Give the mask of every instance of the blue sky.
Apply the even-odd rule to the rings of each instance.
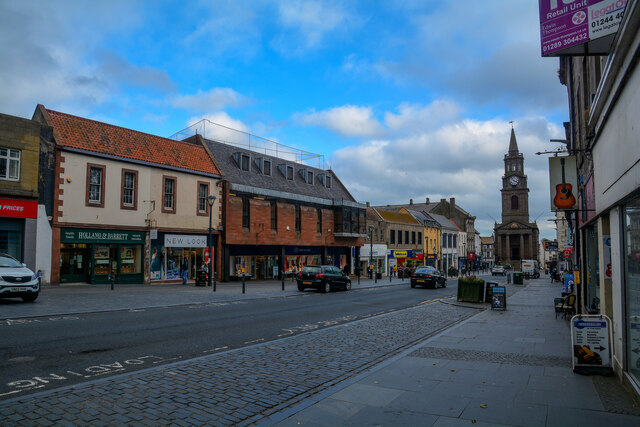
[[[540,57],[538,4],[537,0],[375,1],[99,1],[0,1],[0,112],[30,118],[38,102],[49,108],[167,137],[203,118],[325,156],[325,167],[332,167],[358,201],[389,204],[454,197],[462,207],[477,217],[476,228],[484,235],[491,235],[494,219],[500,220],[500,180],[513,119],[530,186],[530,215],[537,219],[543,237],[555,238],[549,203],[547,158],[533,153],[557,147],[548,140],[563,137],[562,122],[567,120],[566,89],[557,78],[558,59]]]

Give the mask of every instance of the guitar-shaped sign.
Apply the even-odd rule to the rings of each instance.
[[[565,163],[565,159],[561,157],[562,183],[556,185],[556,194],[553,200],[555,206],[560,209],[570,209],[575,205],[576,201],[575,197],[572,193],[572,185],[565,183],[565,171],[564,167]]]

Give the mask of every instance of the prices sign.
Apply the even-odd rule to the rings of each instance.
[[[624,11],[628,0],[539,0],[541,47],[542,56],[608,54],[612,40],[624,15]]]
[[[37,201],[33,201],[10,199],[0,199],[0,217],[34,218],[37,218],[37,214],[38,208]]]

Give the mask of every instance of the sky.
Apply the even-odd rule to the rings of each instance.
[[[366,1],[290,0],[90,1],[0,0],[0,112],[30,119],[38,103],[47,108],[167,137],[203,119],[324,156],[320,167],[331,168],[358,201],[381,205],[456,198],[456,203],[476,217],[476,229],[484,236],[491,236],[495,221],[501,221],[501,178],[513,120],[518,145],[525,159],[531,221],[537,220],[541,238],[556,238],[549,199],[548,157],[537,152],[559,148],[550,139],[564,139],[563,122],[568,120],[567,92],[558,79],[558,58],[541,58],[537,0],[440,0]]]

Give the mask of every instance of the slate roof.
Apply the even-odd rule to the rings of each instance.
[[[407,209],[407,210],[415,219],[429,227],[435,227],[440,228],[440,224],[429,214],[423,211],[419,211],[411,210]]]
[[[314,167],[240,147],[204,138],[197,135],[186,140],[190,141],[194,138],[200,138],[208,147],[214,157],[216,164],[224,175],[226,180],[236,187],[244,186],[316,198],[334,200],[338,200],[357,203],[353,197],[331,169],[327,170]],[[234,158],[234,153],[244,153],[250,156],[250,166],[248,171],[241,170]],[[269,176],[261,172],[254,160],[261,158],[271,160],[271,175]],[[294,167],[293,180],[288,180],[278,168],[282,163]],[[314,175],[314,184],[308,184],[298,172],[302,169],[311,170]],[[326,174],[332,177],[331,187],[327,188],[318,177],[322,174]]]
[[[491,237],[480,237],[481,243],[482,244],[486,245],[490,245],[494,243],[493,238]]]
[[[56,142],[59,146],[81,151],[127,160],[131,160],[153,166],[164,167],[168,166],[175,169],[213,175],[220,176],[220,171],[212,160],[204,146],[174,140],[129,129],[48,109],[43,108],[43,112],[49,125],[53,126],[56,137]]]
[[[388,208],[394,209],[405,208],[409,210],[423,211],[430,214],[432,210],[436,208],[441,202],[432,202],[426,203],[426,200],[425,203],[415,203],[390,205],[380,206],[379,207],[387,209]],[[455,208],[467,216],[473,216],[468,212],[466,211],[457,204],[456,203]]]
[[[459,231],[459,228],[452,221],[442,215],[431,213],[428,214],[431,216],[440,224],[442,229],[452,230]]]

